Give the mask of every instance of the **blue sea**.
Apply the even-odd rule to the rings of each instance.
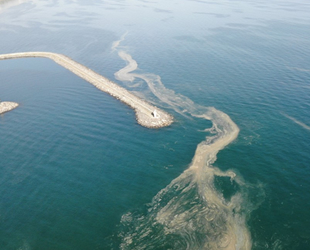
[[[159,129],[147,129],[137,123],[132,109],[50,60],[42,58],[29,58],[0,61],[0,101],[13,101],[21,104],[18,108],[0,116],[0,250],[46,250],[143,249],[166,250],[201,249],[310,250],[310,10],[310,3],[305,0],[248,1],[244,0],[96,0],[0,0],[0,54],[33,51],[45,51],[63,54],[90,68],[174,116],[174,122],[171,126]],[[116,77],[114,74],[135,61],[138,67],[127,74],[135,79],[131,82]],[[132,61],[122,60],[120,53],[128,55]]]

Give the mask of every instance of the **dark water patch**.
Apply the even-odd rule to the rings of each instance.
[[[196,38],[197,37],[192,36],[188,36],[184,35],[186,36],[177,36],[173,38],[176,39],[180,41],[192,42],[196,42],[200,43],[202,42],[201,40]]]
[[[223,194],[223,196],[226,201],[230,201],[231,197],[237,192],[238,192],[238,186],[236,182],[232,180],[228,177],[215,176],[214,181],[215,188],[216,188],[219,193]]]
[[[226,18],[230,16],[230,15],[221,14],[217,13],[205,12],[193,12],[193,14],[206,15],[214,16],[218,18]]]
[[[170,10],[162,9],[158,8],[154,8],[154,11],[160,13],[172,13],[172,11]]]
[[[222,3],[217,2],[213,2],[205,0],[192,0],[190,1],[195,2],[200,4],[200,3],[204,4],[213,5],[221,5]]]

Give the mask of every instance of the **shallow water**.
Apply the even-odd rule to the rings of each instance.
[[[237,249],[309,249],[309,187],[310,104],[309,31],[309,4],[305,1],[275,1],[271,2],[225,1],[214,2],[202,1],[155,2],[141,1],[29,1],[16,5],[0,8],[0,43],[1,53],[24,51],[48,51],[65,54],[170,112],[176,119],[171,127],[158,130],[149,130],[138,125],[131,109],[47,59],[24,59],[0,61],[0,100],[20,102],[19,108],[0,117],[0,192],[0,249],[196,249],[226,247],[238,242]],[[230,145],[228,140],[212,153],[200,142],[214,136],[208,143],[214,143],[228,131],[222,123],[225,119],[240,128],[238,136]],[[130,83],[113,75],[127,64],[118,54],[120,50],[137,62],[138,69],[127,73],[136,78]],[[201,154],[202,162],[196,169],[194,157]],[[128,32],[117,48],[111,46]],[[218,126],[215,134],[208,130],[214,124]],[[196,116],[206,115],[211,121]],[[217,150],[229,144],[216,155]]]

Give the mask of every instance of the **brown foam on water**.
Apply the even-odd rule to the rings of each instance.
[[[144,215],[139,215],[128,213],[124,215],[121,222],[126,228],[120,235],[122,239],[121,249],[197,249],[251,249],[251,236],[246,224],[246,215],[243,211],[244,200],[242,191],[235,193],[228,202],[223,197],[216,189],[214,185],[215,176],[228,177],[241,187],[245,185],[241,178],[232,171],[224,172],[212,166],[216,159],[217,153],[237,138],[239,131],[238,127],[228,115],[212,107],[205,107],[197,105],[188,98],[166,88],[157,74],[139,74],[134,72],[138,66],[137,62],[126,52],[119,48],[120,41],[113,48],[128,65],[114,74],[117,79],[126,82],[131,82],[138,78],[144,80],[153,94],[162,102],[166,103],[177,112],[181,114],[185,112],[197,119],[212,120],[213,128],[205,129],[212,134],[198,145],[190,167],[156,195],[149,207],[148,212]]]

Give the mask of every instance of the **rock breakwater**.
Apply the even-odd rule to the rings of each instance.
[[[138,97],[133,94],[124,88],[119,86],[115,83],[97,73],[83,65],[75,61],[68,57],[61,54],[54,53],[48,52],[24,52],[18,53],[4,54],[0,55],[0,60],[20,58],[35,57],[39,57],[48,58],[54,61],[58,64],[69,70],[78,76],[87,81],[102,91],[107,93],[123,102],[135,110],[137,122],[141,125],[148,128],[158,128],[168,126],[173,122],[173,117],[166,112],[152,105]]]
[[[18,103],[12,102],[0,102],[0,114],[2,114],[6,112],[8,112],[18,107],[19,105]]]

